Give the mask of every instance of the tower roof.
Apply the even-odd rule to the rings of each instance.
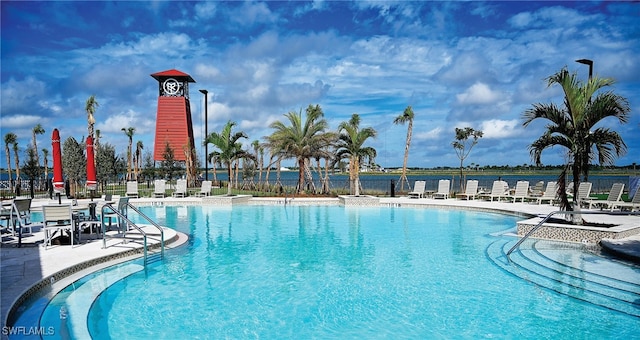
[[[172,69],[164,71],[163,71],[151,74],[151,76],[160,82],[162,80],[160,79],[171,78],[182,78],[182,79],[186,78],[187,81],[195,83],[196,82],[190,75],[176,69]]]

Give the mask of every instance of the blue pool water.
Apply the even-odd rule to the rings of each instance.
[[[189,245],[169,253],[167,259],[141,271],[141,260],[125,264],[87,276],[58,294],[45,309],[39,327],[56,329],[50,338],[81,337],[86,333],[95,339],[277,338],[422,338],[590,338],[637,338],[640,318],[558,293],[510,273],[491,259],[495,240],[509,242],[515,239],[491,234],[513,228],[518,218],[496,214],[438,209],[314,207],[233,206],[228,207],[150,207],[142,209],[145,214],[190,236]],[[611,262],[631,282],[640,282],[640,269]],[[571,249],[571,254],[589,262],[609,261],[605,258]],[[61,307],[66,317],[61,323]]]

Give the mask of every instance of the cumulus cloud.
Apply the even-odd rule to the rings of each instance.
[[[494,102],[501,98],[501,94],[497,92],[491,90],[488,85],[478,82],[470,87],[464,92],[460,94],[456,95],[457,101],[461,104],[489,104]]]
[[[495,119],[491,120],[483,121],[480,125],[479,130],[483,131],[483,138],[490,139],[495,139],[511,137],[515,136],[521,133],[521,129],[518,127],[521,121],[517,120],[504,120]]]

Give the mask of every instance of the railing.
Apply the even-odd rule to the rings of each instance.
[[[122,212],[120,204],[117,210],[111,203],[103,205],[101,212],[102,219],[104,222],[105,209],[108,209],[108,214],[115,214],[118,218],[125,222],[123,236],[126,237],[126,233],[128,226],[135,228],[143,237],[143,254],[145,267],[148,262],[148,236],[146,232],[127,217],[128,216]],[[155,222],[151,220],[151,219],[129,203],[126,203],[125,207],[130,207],[153,225],[160,230],[160,235],[161,251],[160,256],[164,259],[164,233],[162,228]],[[102,223],[103,250],[107,248],[106,243],[106,226]]]
[[[507,251],[506,255],[507,257],[525,241],[530,236],[542,226],[547,221],[554,215],[560,214],[567,215],[597,214],[616,215],[640,215],[640,211],[635,212],[615,211],[583,211],[556,211],[552,212],[547,215],[534,227],[528,232],[513,246]]]
[[[134,206],[130,203],[127,203],[127,207],[131,208],[137,213],[150,223],[160,231],[160,239],[161,257],[164,257],[165,244],[164,243],[164,232],[163,228],[145,214],[141,212],[138,208]]]

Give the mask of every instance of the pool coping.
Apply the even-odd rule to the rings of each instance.
[[[368,196],[366,200],[344,206],[373,207],[392,207],[458,209],[511,215],[526,218],[535,218],[558,210],[557,207],[527,203],[514,203],[471,200],[395,197],[374,197]],[[17,307],[23,302],[32,297],[36,292],[41,293],[40,289],[50,289],[54,284],[81,273],[87,274],[118,263],[141,257],[141,248],[122,251],[89,259],[52,273],[44,273],[42,279],[30,285],[20,292],[2,290],[2,314],[3,326],[7,326]],[[296,206],[327,205],[344,205],[344,197],[326,198],[288,197],[254,197],[242,195],[236,200],[218,200],[215,196],[201,197],[171,198],[146,198],[130,199],[131,203],[137,206],[171,206],[194,205],[214,206],[239,204],[246,205],[292,205]],[[628,217],[620,220],[627,230],[635,228],[640,232],[640,219],[633,220]],[[180,244],[174,244],[172,248],[182,245],[188,240],[188,236],[173,236]],[[34,211],[42,205],[51,203],[51,200],[34,200]],[[6,305],[6,293],[15,296],[8,308]],[[4,260],[1,267],[4,276],[6,270]],[[619,247],[624,245],[619,241],[614,244]],[[3,247],[0,251],[4,253],[8,250]],[[3,334],[2,339],[8,338]]]

